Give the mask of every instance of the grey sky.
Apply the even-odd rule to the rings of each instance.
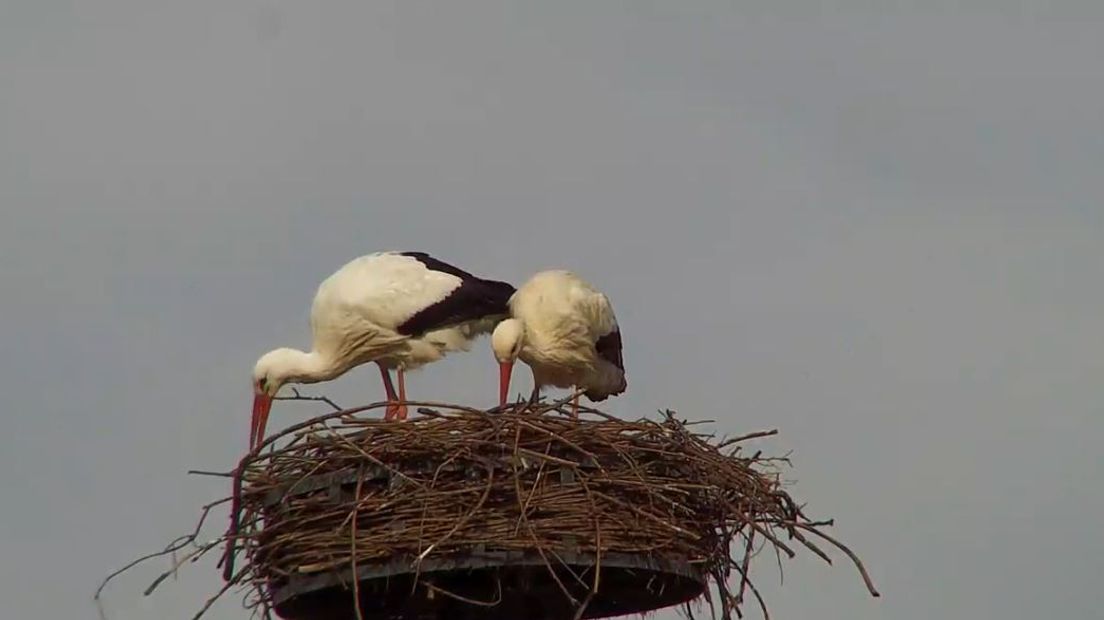
[[[217,481],[184,476],[187,468],[228,469],[246,445],[250,366],[269,347],[308,346],[307,309],[318,281],[352,256],[379,249],[423,249],[484,275],[515,280],[552,265],[575,268],[611,295],[624,328],[630,391],[607,409],[631,417],[671,406],[689,417],[714,418],[723,433],[780,428],[764,449],[794,452],[796,493],[864,557],[885,597],[870,600],[847,563],[791,562],[782,588],[767,559],[757,573],[778,618],[1090,618],[1099,615],[1104,539],[1101,535],[1104,344],[1104,8],[1096,3],[906,3],[876,14],[857,1],[831,10],[813,2],[526,2],[50,1],[0,1],[0,314],[0,391],[6,398],[0,462],[0,600],[12,618],[90,617],[92,591],[105,572],[191,527],[198,506],[226,491]],[[219,584],[214,566],[203,564],[146,600],[139,595],[154,567],[117,583],[106,596],[112,619],[188,618]],[[495,399],[496,371],[484,340],[473,351],[410,376],[415,396],[485,404]],[[378,377],[361,369],[324,390],[349,405],[379,399]],[[298,420],[308,408],[278,407],[272,428]],[[247,618],[230,597],[210,617]]]

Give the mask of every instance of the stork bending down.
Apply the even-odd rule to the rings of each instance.
[[[508,315],[507,302],[516,289],[506,282],[482,279],[421,252],[380,252],[353,259],[320,284],[309,316],[314,343],[310,353],[288,348],[278,348],[260,357],[253,371],[254,404],[250,435],[251,450],[262,442],[273,397],[287,383],[313,383],[335,379],[352,368],[372,361],[379,366],[388,403],[385,419],[405,419],[407,414],[404,372],[438,360],[455,351],[467,350],[472,340],[491,331],[497,322]],[[390,369],[398,369],[398,393],[391,382]]]
[[[519,358],[531,368],[534,380],[534,401],[544,386],[583,388],[588,399],[599,402],[624,392],[627,386],[622,355],[621,333],[609,299],[591,285],[573,273],[561,270],[539,272],[518,289],[509,300],[510,317],[498,324],[492,335],[492,348],[500,366],[500,405],[506,404],[514,361]],[[573,401],[573,415],[578,416],[578,393]]]

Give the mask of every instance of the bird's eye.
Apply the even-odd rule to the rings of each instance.
[[[261,391],[265,391],[267,382],[268,381],[264,378],[260,378],[262,379],[258,379],[257,383],[258,387]]]

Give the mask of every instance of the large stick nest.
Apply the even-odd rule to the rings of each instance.
[[[380,406],[342,411],[297,425],[267,440],[266,447],[242,461],[240,488],[241,522],[235,538],[244,549],[246,562],[237,574],[227,565],[227,578],[248,581],[256,588],[257,602],[266,608],[274,604],[274,593],[306,576],[373,566],[406,566],[411,573],[473,554],[508,557],[535,552],[580,618],[588,601],[601,591],[599,572],[571,570],[564,556],[589,557],[599,567],[604,556],[657,558],[664,565],[687,566],[715,587],[722,618],[738,611],[747,591],[766,609],[747,573],[761,542],[792,558],[797,544],[828,560],[828,556],[809,538],[820,538],[843,550],[855,562],[872,593],[876,593],[860,562],[848,549],[821,531],[829,522],[812,522],[782,487],[778,467],[786,460],[742,453],[741,443],[774,431],[721,440],[694,431],[668,411],[658,420],[625,421],[584,407],[579,420],[568,416],[561,403],[546,405],[519,404],[488,411],[441,404],[418,408],[419,415],[402,422],[355,415]],[[427,594],[451,594],[426,579]],[[589,594],[581,598],[572,581],[588,585]],[[566,567],[573,574],[567,579],[556,576]]]
[[[383,403],[343,411],[326,398],[296,394],[283,400],[322,400],[337,410],[285,429],[246,456],[233,473],[191,472],[234,478],[233,496],[206,505],[193,532],[111,574],[97,590],[96,601],[112,578],[151,558],[172,555],[174,563],[144,591],[148,595],[181,567],[222,546],[225,584],[194,616],[199,619],[230,588],[245,588],[248,607],[298,620],[401,618],[587,618],[638,612],[685,602],[685,614],[693,618],[692,598],[703,601],[724,620],[740,614],[746,596],[754,597],[766,617],[767,607],[750,577],[753,560],[766,548],[793,558],[801,548],[832,562],[814,540],[836,547],[853,561],[872,596],[878,594],[856,554],[823,531],[832,521],[811,521],[783,487],[779,470],[788,460],[743,452],[748,441],[776,434],[775,430],[722,439],[692,430],[694,425],[664,411],[658,420],[622,420],[583,406],[579,420],[568,415],[564,400],[550,405],[521,403],[486,411],[441,403],[408,403],[421,414],[405,421],[380,420]],[[232,500],[232,527],[212,541],[197,542],[211,509]]]

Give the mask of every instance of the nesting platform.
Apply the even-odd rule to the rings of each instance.
[[[276,614],[288,620],[358,620],[351,601],[359,599],[361,619],[406,619],[493,620],[574,618],[582,601],[588,601],[579,618],[600,618],[633,614],[684,603],[701,595],[707,585],[705,576],[688,558],[654,553],[629,553],[581,551],[577,542],[567,535],[562,541],[539,550],[489,550],[486,541],[441,557],[394,557],[360,563],[357,568],[358,591],[352,592],[352,568],[272,579],[270,601]],[[380,466],[368,466],[360,472],[314,476],[301,480],[292,491],[270,492],[264,503],[270,519],[280,520],[280,508],[289,497],[316,494],[351,501],[359,479],[363,498],[364,490],[392,485],[395,481],[393,474]],[[572,483],[572,470],[558,465],[550,469],[550,484]],[[445,466],[443,472],[456,473],[457,467]]]
[[[450,560],[425,561],[417,573],[406,562],[398,561],[360,567],[357,598],[364,620],[404,619],[447,620],[549,620],[567,618],[603,618],[642,613],[687,602],[703,594],[707,581],[686,563],[672,564],[638,555],[613,553],[601,558],[600,589],[578,616],[580,602],[588,599],[589,587],[573,582],[572,575],[587,576],[594,573],[595,555],[564,552],[557,554],[564,565],[556,568],[558,578],[574,597],[569,599],[550,576],[543,558],[537,553],[470,554]],[[341,573],[296,580],[277,588],[272,598],[276,615],[289,620],[356,620],[349,570]]]
[[[574,420],[557,406],[519,404],[490,412],[449,405],[412,403],[421,414],[405,421],[383,421],[373,410],[382,404],[322,416],[284,431],[243,460],[236,494],[240,500],[237,528],[226,539],[245,554],[237,572],[227,566],[227,579],[253,589],[255,603],[288,620],[515,619],[573,620],[636,614],[702,599],[726,616],[740,607],[746,591],[759,596],[746,576],[752,556],[764,542],[791,556],[795,552],[775,534],[782,533],[827,558],[805,535],[824,536],[782,489],[775,467],[780,460],[740,454],[740,442],[772,432],[721,441],[695,432],[669,412],[657,420],[625,421],[589,409]]]

